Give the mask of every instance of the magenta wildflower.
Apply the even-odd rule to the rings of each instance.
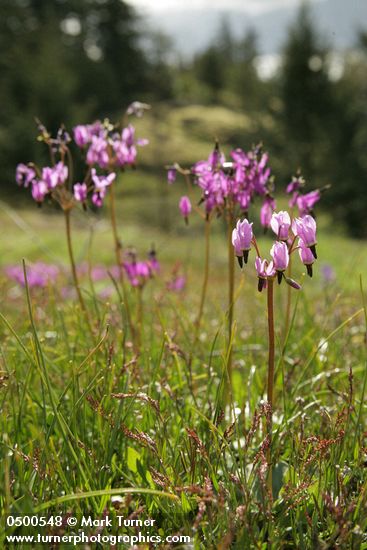
[[[286,193],[290,194],[293,193],[298,192],[300,188],[304,187],[305,183],[305,181],[303,177],[300,172],[299,170],[297,174],[297,175],[292,177],[292,178],[291,182],[287,185],[286,189]]]
[[[93,192],[92,197],[92,201],[93,205],[99,208],[103,207],[103,203],[106,193],[105,189],[102,190]]]
[[[178,292],[183,291],[186,286],[186,277],[182,275],[179,275],[167,282],[167,289],[171,291]]]
[[[244,221],[238,220],[236,227],[232,232],[232,243],[234,247],[236,255],[240,266],[242,269],[243,261],[247,264],[249,251],[251,248],[251,243],[253,236],[252,225],[254,224],[249,223],[247,219],[242,220]]]
[[[110,161],[108,151],[108,143],[105,137],[95,136],[95,134],[92,138],[91,143],[88,150],[86,158],[87,164],[92,165],[97,165],[103,169],[107,169],[109,165]]]
[[[83,147],[91,141],[91,137],[92,137],[90,129],[88,125],[77,125],[73,130],[75,143],[80,147]]]
[[[38,262],[27,266],[27,281],[30,288],[37,287],[46,287],[48,283],[55,280],[59,273],[59,269],[56,265],[48,264],[42,262]],[[8,266],[5,271],[9,278],[15,281],[20,285],[25,286],[25,280],[22,266],[15,265],[13,266]]]
[[[182,196],[179,202],[179,208],[181,213],[185,220],[186,224],[188,223],[188,217],[192,210],[192,206],[189,197],[185,196]]]
[[[281,211],[277,213],[273,213],[270,221],[270,225],[272,229],[280,241],[287,241],[289,234],[289,230],[291,226],[291,221],[288,212],[284,211]]]
[[[299,212],[299,214],[301,217],[312,212],[314,205],[321,199],[321,194],[319,190],[315,190],[303,195],[298,195],[296,202]]]
[[[135,129],[131,124],[126,127],[122,129],[121,135],[116,135],[112,142],[112,146],[116,156],[116,161],[119,166],[130,165],[134,165],[136,160],[137,154],[137,150],[136,145],[143,146],[147,144],[149,140],[143,139],[135,139]]]
[[[47,187],[50,191],[59,185],[63,185],[66,181],[68,176],[68,167],[64,165],[63,161],[59,161],[55,166],[51,167],[43,167],[42,172],[41,180],[45,183]]]
[[[273,260],[269,263],[266,259],[262,260],[260,257],[256,257],[255,262],[255,266],[258,276],[258,289],[260,293],[267,285],[267,279],[275,276],[276,272],[274,267]]]
[[[131,250],[128,254],[129,260],[123,261],[123,267],[126,273],[130,283],[134,287],[143,288],[148,280],[152,278],[160,269],[160,265],[156,257],[156,254],[154,250],[151,250],[148,255],[148,261],[137,261],[135,252]]]
[[[129,280],[132,286],[137,287],[143,287],[147,279],[151,277],[152,273],[147,262],[138,261],[134,261],[130,263],[126,262],[123,265]]]
[[[87,198],[87,193],[88,191],[86,183],[76,183],[74,186],[73,190],[75,199],[79,202],[84,202]]]
[[[283,275],[284,271],[287,269],[289,261],[289,255],[288,248],[286,243],[282,241],[275,242],[270,251],[270,254],[273,259],[275,269],[277,273],[278,278],[278,282],[280,285]]]
[[[307,268],[307,272],[310,277],[313,275],[312,266],[315,260],[314,256],[311,250],[305,244],[300,238],[299,240],[299,255],[302,262],[306,267]]]
[[[16,172],[16,182],[19,184],[17,185],[24,186],[26,189],[32,181],[36,178],[36,173],[34,169],[33,168],[21,163],[17,165]]]
[[[271,219],[276,206],[275,200],[271,197],[267,196],[269,197],[266,197],[261,208],[260,215],[260,222],[262,226],[266,229],[270,226]]]
[[[171,168],[168,169],[167,174],[167,180],[169,184],[173,184],[176,180],[177,172],[176,168],[171,167]]]
[[[49,190],[46,183],[43,181],[33,180],[32,185],[32,189],[31,193],[34,200],[39,203],[43,202],[46,195],[48,194]]]
[[[100,207],[103,205],[103,201],[105,197],[107,187],[112,184],[116,177],[116,173],[112,172],[106,176],[102,175],[97,175],[96,169],[92,168],[91,173],[92,180],[94,184],[94,191],[92,195],[92,202],[95,206]]]
[[[310,215],[306,215],[302,218],[295,218],[292,223],[292,229],[293,233],[301,239],[306,247],[310,248],[313,255],[315,259],[317,259],[316,246],[317,242],[316,237],[316,222],[314,218]]]
[[[110,185],[112,184],[116,177],[116,173],[112,172],[106,176],[102,175],[97,175],[97,171],[93,168],[91,171],[91,175],[95,188],[96,191],[100,191],[105,189]]]

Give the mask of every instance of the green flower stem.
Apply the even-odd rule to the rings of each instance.
[[[230,347],[228,355],[227,370],[227,382],[228,386],[226,394],[227,399],[232,392],[232,362],[233,358],[231,341],[232,341],[233,316],[234,304],[234,278],[235,274],[234,270],[235,266],[235,259],[232,241],[232,233],[234,222],[234,217],[231,209],[228,214],[227,223],[227,235],[228,257],[228,346]]]
[[[88,313],[82,293],[80,287],[76,266],[73,250],[71,232],[71,219],[70,221],[71,210],[69,209],[64,210],[66,232],[68,251],[70,262],[73,280],[76,291],[81,309],[86,319],[88,325],[92,333],[92,328],[90,320]]]
[[[124,304],[125,308],[126,316],[131,335],[133,341],[135,341],[135,330],[132,321],[129,303],[127,296],[127,292],[123,269],[122,247],[118,235],[116,217],[115,194],[115,185],[113,182],[110,187],[110,214],[114,243],[116,260],[119,270],[120,283],[122,288]]]

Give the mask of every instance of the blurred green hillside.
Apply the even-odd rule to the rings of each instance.
[[[331,185],[322,205],[354,237],[366,237],[365,213],[367,209],[366,181],[367,171],[367,119],[365,106],[367,74],[367,35],[361,30],[354,50],[339,56],[339,73],[337,79],[333,70],[333,50],[319,33],[307,7],[302,7],[284,39],[281,68],[268,81],[261,80],[257,71],[258,48],[256,34],[247,31],[241,39],[233,37],[230,27],[224,21],[213,44],[190,60],[173,63],[170,57],[170,41],[161,34],[149,31],[130,6],[119,0],[57,0],[53,2],[30,0],[3,0],[0,4],[0,100],[4,107],[0,113],[1,196],[15,208],[26,196],[14,186],[14,172],[17,162],[47,162],[47,155],[36,139],[35,116],[54,133],[62,123],[70,130],[74,125],[109,116],[113,121],[119,119],[129,103],[136,98],[153,104],[149,115],[137,123],[138,131],[150,140],[150,146],[141,152],[140,164],[150,185],[149,196],[153,203],[162,202],[159,224],[169,226],[170,218],[162,189],[154,178],[161,173],[162,167],[175,161],[188,164],[206,156],[216,137],[227,151],[231,147],[247,148],[261,141],[269,152],[279,187],[283,187],[297,168],[301,168],[311,189]]]

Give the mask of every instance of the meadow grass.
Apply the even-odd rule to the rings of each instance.
[[[1,353],[0,385],[3,481],[0,497],[3,514],[71,515],[156,520],[149,534],[189,536],[192,543],[160,544],[162,548],[279,549],[367,548],[366,482],[366,287],[366,255],[360,243],[332,230],[325,214],[319,217],[318,255],[313,281],[306,279],[302,265],[296,273],[304,289],[292,294],[292,316],[288,334],[285,330],[286,286],[275,287],[276,357],[272,444],[273,494],[267,489],[266,388],[267,365],[266,298],[256,291],[257,281],[252,269],[236,270],[233,352],[233,401],[223,399],[229,350],[226,337],[226,279],[227,275],[225,225],[219,220],[212,233],[208,294],[198,338],[194,336],[203,276],[204,239],[202,222],[193,220],[188,229],[177,221],[178,188],[167,188],[162,175],[142,170],[120,176],[118,203],[119,230],[125,246],[134,245],[142,257],[154,242],[162,270],[140,293],[136,288],[128,291],[133,320],[140,332],[139,345],[131,340],[118,282],[112,278],[96,282],[83,275],[82,290],[93,323],[91,332],[72,292],[61,215],[49,209],[15,209],[1,202],[0,266],[25,261],[25,268],[38,260],[65,266],[56,283],[43,288],[20,288],[0,271],[1,303],[0,315]],[[73,213],[72,221],[77,263],[114,265],[112,233],[104,213]],[[167,284],[178,261],[188,283],[182,292],[168,291]],[[139,529],[132,527],[117,528],[115,521],[113,529],[85,527],[86,535],[127,533],[135,537]],[[198,131],[198,140],[186,154],[186,160],[208,153]],[[64,524],[42,530],[55,535],[78,532]],[[184,113],[191,132],[199,112],[193,107]],[[142,122],[158,132],[164,118]],[[179,152],[186,132],[176,134],[174,145]],[[324,277],[323,264],[333,267],[333,281]],[[10,528],[7,533],[24,533],[30,530]],[[118,548],[131,548],[129,543],[119,543]],[[264,237],[267,249],[271,238]],[[140,548],[153,547],[142,542]]]
[[[261,548],[271,543],[273,548],[364,547],[365,517],[365,414],[364,399],[366,375],[365,323],[356,265],[361,267],[358,244],[341,237],[320,236],[319,257],[334,266],[337,280],[327,285],[317,268],[314,286],[305,281],[303,292],[293,298],[294,318],[285,347],[283,334],[285,289],[276,287],[277,357],[273,435],[273,501],[266,491],[264,437],[266,362],[266,321],[264,296],[255,293],[256,277],[237,273],[234,348],[234,404],[224,409],[220,393],[223,386],[227,351],[225,341],[225,239],[219,230],[213,235],[209,293],[199,339],[192,350],[195,316],[199,300],[203,244],[199,226],[167,233],[127,222],[123,228],[130,242],[155,241],[158,249],[162,246],[163,273],[143,289],[144,310],[140,351],[136,353],[125,329],[125,319],[116,292],[106,301],[84,280],[84,294],[93,317],[94,334],[90,335],[76,302],[63,299],[59,286],[30,290],[28,306],[26,289],[14,291],[14,283],[2,282],[1,350],[2,364],[2,445],[4,481],[2,503],[4,513],[87,513],[98,517],[106,513],[155,518],[158,532],[190,534],[195,548]],[[13,262],[20,257],[65,262],[66,249],[60,240],[62,222],[56,214],[17,213],[26,225],[22,227],[9,211],[4,217],[6,234],[12,235],[11,246],[3,240],[1,257]],[[111,264],[113,256],[112,237],[103,217],[96,222],[92,262]],[[183,294],[167,293],[164,282],[173,261],[181,261],[188,273],[188,285]],[[89,225],[75,219],[78,228],[76,245],[79,261],[88,257]],[[130,295],[135,316],[137,295]],[[123,497],[112,503],[113,492]]]

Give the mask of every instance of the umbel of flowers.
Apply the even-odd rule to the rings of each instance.
[[[261,151],[263,146],[259,145],[246,152],[240,149],[233,150],[230,154],[231,159],[228,163],[217,142],[214,149],[206,160],[197,161],[189,170],[184,170],[177,164],[168,168],[167,178],[170,184],[174,183],[178,172],[190,177],[190,181],[201,189],[201,196],[198,202],[199,206],[203,203],[206,217],[208,217],[214,212],[218,215],[228,214],[229,210],[233,215],[237,209],[245,214],[256,196],[262,197],[267,207],[275,206],[274,200],[272,196],[273,188],[273,180],[271,176],[271,170],[268,164],[268,153]],[[180,208],[182,215],[186,218],[192,209],[189,197],[185,196],[180,199]]]
[[[188,188],[188,193],[180,198],[179,207],[181,214],[187,224],[193,209],[206,221],[206,246],[204,278],[198,316],[197,315],[195,340],[198,335],[206,293],[209,271],[209,254],[210,222],[214,216],[225,218],[227,226],[228,262],[228,346],[230,346],[232,335],[234,292],[234,258],[231,240],[232,227],[235,219],[240,213],[247,214],[251,204],[256,196],[261,197],[266,209],[275,208],[275,202],[273,196],[273,180],[268,162],[268,154],[262,150],[262,146],[258,145],[247,152],[240,149],[233,150],[230,154],[231,160],[227,161],[217,142],[214,149],[206,160],[201,160],[197,162],[188,170],[182,168],[177,164],[168,167],[167,177],[170,184],[174,183],[177,173],[184,174]],[[195,187],[201,191],[199,197],[194,201],[191,196]],[[228,364],[228,370],[231,371],[232,357],[231,347],[229,347]]]
[[[253,246],[256,251],[255,267],[258,277],[258,288],[260,292],[267,287],[267,280],[277,278],[279,285],[283,280],[295,289],[301,289],[300,285],[292,279],[287,277],[285,273],[288,267],[291,254],[298,250],[300,261],[306,266],[308,275],[313,276],[312,266],[317,258],[316,247],[316,221],[312,216],[307,214],[302,218],[295,218],[292,222],[288,212],[281,211],[272,213],[270,225],[277,238],[270,250],[271,260],[262,259],[252,229],[252,224],[247,219],[239,220],[232,233],[232,242],[237,259],[241,268],[248,263],[249,253]]]
[[[65,213],[67,241],[74,282],[82,310],[88,318],[83,296],[80,287],[72,247],[70,221],[70,211],[80,204],[86,210],[89,200],[94,207],[100,208],[103,204],[108,190],[110,190],[111,204],[111,219],[117,260],[122,284],[124,271],[120,243],[117,233],[114,198],[114,184],[116,181],[117,171],[136,165],[137,147],[147,144],[147,140],[135,138],[135,128],[131,125],[113,124],[106,118],[103,122],[99,121],[85,125],[77,125],[73,130],[73,139],[63,127],[58,130],[56,137],[52,136],[42,124],[38,124],[39,132],[38,140],[46,144],[50,154],[50,165],[40,167],[32,162],[18,165],[16,171],[16,180],[18,185],[30,188],[32,196],[39,206],[47,200],[57,203]],[[73,175],[73,163],[72,152],[73,146],[82,153],[86,166],[83,180],[75,181]],[[135,101],[127,110],[124,117],[133,114],[140,116],[149,106]],[[124,289],[124,303],[128,310],[128,302]]]
[[[274,181],[269,164],[269,156],[261,144],[253,147],[248,152],[238,148],[230,151],[230,158],[228,162],[217,143],[207,160],[200,160],[189,169],[184,169],[177,164],[168,167],[167,178],[170,185],[176,181],[177,174],[182,174],[186,180],[188,191],[179,201],[179,210],[187,225],[191,214],[195,211],[206,220],[206,255],[203,287],[197,323],[198,331],[203,311],[209,271],[209,225],[213,215],[218,217],[223,216],[227,223],[228,245],[228,344],[232,337],[233,306],[234,302],[234,259],[232,243],[245,253],[236,254],[240,262],[246,262],[249,251],[250,227],[238,226],[236,235],[232,238],[232,230],[235,219],[240,216],[248,218],[250,209],[256,198],[261,201],[260,222],[265,231],[272,225],[278,235],[276,224],[280,227],[280,240],[286,242],[285,234],[289,232],[291,224],[288,213],[280,213],[274,217],[276,206],[274,195]],[[300,217],[312,213],[313,207],[320,198],[321,191],[317,190],[303,195],[304,180],[301,174],[297,173],[288,186],[287,191],[291,196],[290,204],[293,210],[297,206]],[[259,273],[266,274],[276,261],[280,273],[280,266],[288,262],[284,245],[277,245],[273,251],[274,257],[271,264],[266,261],[258,261]],[[312,273],[312,265],[308,250],[300,243],[299,250],[308,267],[308,273]],[[228,371],[231,372],[232,356],[230,348],[228,356]],[[195,200],[191,197],[196,187],[200,190],[200,194]],[[266,276],[261,278],[266,286]],[[290,278],[287,282],[293,284]],[[244,248],[240,248],[244,243]]]
[[[255,249],[255,267],[258,279],[258,288],[260,292],[267,288],[268,333],[269,350],[268,361],[267,396],[270,413],[268,419],[267,436],[268,488],[271,495],[272,489],[271,443],[272,433],[272,422],[275,352],[274,315],[274,307],[273,292],[275,279],[280,284],[284,281],[296,290],[300,290],[301,287],[298,282],[286,275],[291,255],[297,252],[301,262],[305,265],[309,276],[313,275],[312,267],[317,258],[316,247],[317,242],[316,235],[316,221],[311,215],[306,214],[302,217],[298,217],[292,220],[288,212],[280,211],[271,215],[270,226],[275,235],[276,239],[270,250],[271,260],[262,257],[255,237],[253,234],[252,225],[247,219],[239,220],[232,233],[232,242],[240,267],[249,262],[250,249]]]

